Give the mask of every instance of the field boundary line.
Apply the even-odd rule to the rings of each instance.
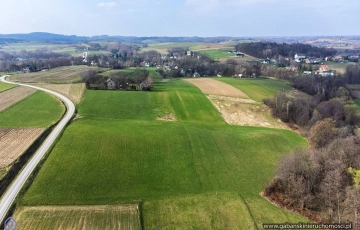
[[[1,198],[0,203],[0,224],[5,218],[5,217],[21,189],[27,180],[39,163],[44,156],[54,143],[57,138],[64,129],[68,123],[72,118],[75,111],[75,107],[71,100],[59,93],[43,88],[25,84],[12,82],[8,81],[4,78],[8,77],[3,75],[0,79],[1,81],[6,83],[24,86],[44,91],[53,95],[60,99],[66,106],[66,113],[48,136],[23,169],[9,187]]]
[[[248,203],[247,202],[244,197],[240,194],[239,195],[240,197],[244,203],[247,209],[253,223],[256,230],[260,230],[259,229],[257,225],[254,217]]]

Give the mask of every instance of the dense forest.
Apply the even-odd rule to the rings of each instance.
[[[274,179],[264,191],[264,195],[283,206],[296,211],[316,222],[327,222],[336,223],[353,222],[353,229],[358,229],[360,219],[357,214],[360,209],[359,194],[360,196],[358,179],[360,166],[360,140],[357,134],[359,120],[354,109],[350,105],[351,101],[350,92],[346,87],[348,82],[360,78],[359,64],[348,66],[344,77],[291,77],[290,80],[293,87],[302,91],[307,94],[298,94],[280,93],[273,98],[263,100],[266,104],[272,108],[273,115],[297,128],[308,140],[310,145],[308,149],[297,150],[281,159]]]
[[[335,49],[323,48],[313,46],[306,44],[296,43],[288,44],[290,43],[260,42],[252,43],[241,43],[235,46],[235,49],[240,52],[243,52],[249,55],[259,58],[273,58],[277,59],[281,56],[282,57],[293,58],[295,54],[301,54],[306,56],[315,57],[323,57],[335,55],[337,52]]]

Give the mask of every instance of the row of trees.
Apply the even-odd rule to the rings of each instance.
[[[101,90],[108,89],[107,81],[110,80],[115,83],[114,88],[110,89],[133,90],[138,90],[136,89],[145,90],[152,90],[152,86],[153,80],[149,73],[146,69],[138,68],[132,73],[122,72],[118,72],[112,73],[109,77],[101,75],[101,71],[91,70],[84,71],[82,74],[82,78],[86,85],[87,89],[97,89]]]
[[[7,53],[9,52],[0,51],[0,60],[4,61],[5,60],[12,61],[22,59],[46,59],[64,57],[70,57],[70,55],[68,54],[53,52],[49,51],[45,49],[39,49],[41,50],[27,51],[23,50],[19,52],[13,52]]]
[[[356,64],[349,65],[346,67],[346,71],[344,75],[344,78],[347,84],[360,84],[360,63]]]
[[[49,51],[42,49],[43,50],[27,51],[13,52],[9,53],[0,51],[0,71],[5,72],[20,71],[23,69],[28,68],[32,72],[38,71],[44,69],[53,68],[63,66],[78,65],[82,64],[82,58],[78,57],[74,57],[67,54],[58,53]]]
[[[290,95],[287,93],[280,93],[273,98],[275,99],[265,99],[264,103],[272,108],[273,115],[280,118],[282,121],[298,125],[306,129],[308,129],[318,122],[326,118],[332,118],[336,123],[337,127],[349,126],[354,130],[358,120],[353,109],[345,105],[345,99],[342,91],[347,91],[341,87],[338,91],[338,94],[342,97],[326,101],[321,101],[322,97],[321,95],[310,96],[294,95]]]
[[[289,43],[282,43],[260,42],[255,42],[253,43],[241,43],[235,46],[236,50],[258,58],[272,58],[277,59],[281,56],[291,58],[293,58],[296,53],[301,54],[308,56],[315,57],[321,57],[332,56],[336,54],[337,52],[335,49],[323,48],[312,46],[307,44],[295,43],[287,44]]]

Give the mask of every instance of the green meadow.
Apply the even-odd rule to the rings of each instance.
[[[274,175],[276,164],[281,156],[290,152],[294,149],[306,146],[306,140],[297,134],[287,130],[233,126],[226,124],[219,113],[201,91],[191,84],[180,79],[167,82],[155,82],[155,91],[149,92],[119,91],[85,91],[84,99],[78,106],[78,112],[81,117],[69,125],[43,165],[31,186],[20,200],[19,205],[29,206],[46,205],[92,205],[130,203],[142,201],[143,220],[145,229],[259,229],[263,223],[306,221],[301,217],[278,208],[259,195]],[[172,113],[175,121],[161,121],[157,118]],[[268,88],[254,83],[259,88]],[[269,89],[266,94],[274,93]]]
[[[64,107],[62,103],[57,99],[50,95],[46,93],[41,91],[37,91],[25,99],[19,102],[5,110],[0,113],[0,127],[40,127],[47,127],[55,123],[60,119],[64,112]]]
[[[217,59],[232,58],[236,58],[234,53],[228,53],[229,50],[213,49],[215,50],[203,50],[198,52],[208,55],[211,58],[215,60]],[[232,48],[231,50],[233,50]]]
[[[237,88],[246,94],[252,99],[261,103],[264,98],[271,97],[275,96],[278,92],[283,91],[291,90],[293,88],[289,84],[289,82],[285,80],[267,78],[247,79],[229,78],[214,78],[220,81],[231,85]]]

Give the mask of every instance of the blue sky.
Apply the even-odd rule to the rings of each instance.
[[[96,0],[7,0],[1,8],[0,34],[14,33],[47,32],[71,35],[83,35],[87,36],[98,35],[145,36],[225,36],[244,37],[267,36],[303,36],[360,35],[360,0],[354,0],[222,0],[112,0],[108,1]]]

